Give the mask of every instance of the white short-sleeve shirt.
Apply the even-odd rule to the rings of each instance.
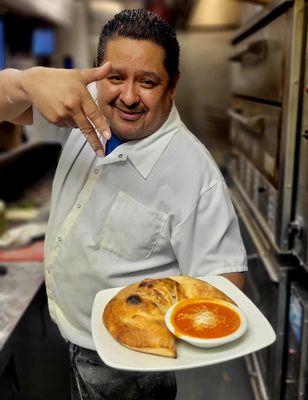
[[[97,158],[79,130],[73,130],[62,152],[53,185],[50,216],[45,248],[46,286],[51,317],[57,323],[64,338],[83,347],[94,349],[90,320],[93,301],[96,293],[102,289],[127,285],[147,277],[164,277],[177,274],[188,274],[194,276],[210,275],[247,270],[245,252],[239,230],[238,223],[225,182],[217,166],[206,149],[181,121],[174,104],[167,120],[156,132],[144,139],[123,143],[105,158]]]

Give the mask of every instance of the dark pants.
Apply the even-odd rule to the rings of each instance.
[[[71,381],[71,400],[174,400],[176,396],[176,381],[174,372],[136,372],[113,369],[104,364],[98,355],[97,352],[83,348],[70,343]]]

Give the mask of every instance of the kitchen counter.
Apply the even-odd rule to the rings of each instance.
[[[30,262],[24,263],[7,263],[8,274],[0,277],[0,400],[17,399],[32,399],[43,400],[68,399],[70,391],[70,372],[68,346],[61,336],[55,324],[51,320],[48,311],[46,289],[44,283],[44,273],[43,262]]]
[[[32,262],[30,263],[12,263],[6,264],[7,270],[6,275],[0,276],[0,351],[2,350],[8,340],[36,294],[44,282],[44,268],[42,263],[37,262],[37,263]]]

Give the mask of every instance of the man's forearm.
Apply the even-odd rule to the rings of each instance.
[[[14,123],[27,124],[32,123],[33,117],[32,107],[36,109],[48,122],[60,127],[73,128],[79,128],[91,146],[98,156],[103,156],[104,150],[98,134],[109,140],[111,136],[110,128],[99,107],[88,90],[89,84],[98,82],[106,78],[110,72],[112,67],[109,61],[97,68],[85,69],[74,69],[70,70],[57,68],[49,68],[37,66],[23,71],[8,69],[0,72],[0,120],[10,121]]]
[[[220,274],[224,277],[228,279],[240,289],[242,290],[244,286],[245,280],[245,274],[242,272],[233,272],[235,273],[230,273]]]
[[[25,112],[32,105],[30,101],[27,97],[25,92],[23,88],[22,82],[24,71],[21,71],[13,69],[7,69],[0,72],[0,121],[11,121],[15,119]]]

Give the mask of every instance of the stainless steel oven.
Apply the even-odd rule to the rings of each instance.
[[[291,265],[281,265],[277,260],[274,254],[270,252],[270,249],[268,241],[262,230],[258,226],[257,222],[252,218],[249,208],[244,206],[240,196],[238,195],[235,187],[231,185],[231,195],[239,218],[240,226],[244,242],[248,257],[248,263],[249,273],[247,274],[244,291],[247,296],[254,302],[270,322],[276,333],[277,338],[274,344],[262,350],[245,357],[247,367],[255,399],[260,400],[280,400],[284,391],[285,379],[285,350],[286,336],[285,329],[287,324],[290,284],[295,268]]]
[[[256,399],[269,400],[291,400],[287,395],[289,389],[287,371],[288,360],[287,345],[290,340],[288,333],[290,290],[291,284],[304,270],[299,263],[308,270],[308,165],[307,161],[308,139],[308,94],[304,88],[308,85],[307,19],[307,0],[286,1],[274,0],[236,33],[232,40],[233,48],[231,57],[232,99],[228,113],[231,120],[230,134],[231,144],[231,154],[228,170],[231,192],[240,220],[248,256],[249,271],[245,291],[270,321],[277,335],[277,341],[270,347],[246,357],[247,365]]]
[[[297,177],[298,177],[298,183],[295,198],[295,209],[294,220],[292,221],[292,225],[294,241],[294,247],[293,251],[299,259],[302,266],[308,271],[308,39],[306,43],[305,64],[305,71],[304,82],[302,86],[302,112],[300,129],[299,148],[299,165]],[[306,14],[307,12],[307,6],[306,4]]]
[[[304,58],[304,49],[306,22],[304,0],[290,1],[271,1],[271,6],[265,9],[258,18],[238,32],[232,41],[234,48],[231,58],[232,98],[229,114],[231,118],[231,138],[233,158],[229,169],[236,185],[253,211],[256,218],[276,250],[280,252],[290,252],[291,248],[289,235],[294,206],[293,201],[293,193],[296,182],[295,176],[296,166],[295,162],[299,132],[299,117],[301,108],[302,66]]]

